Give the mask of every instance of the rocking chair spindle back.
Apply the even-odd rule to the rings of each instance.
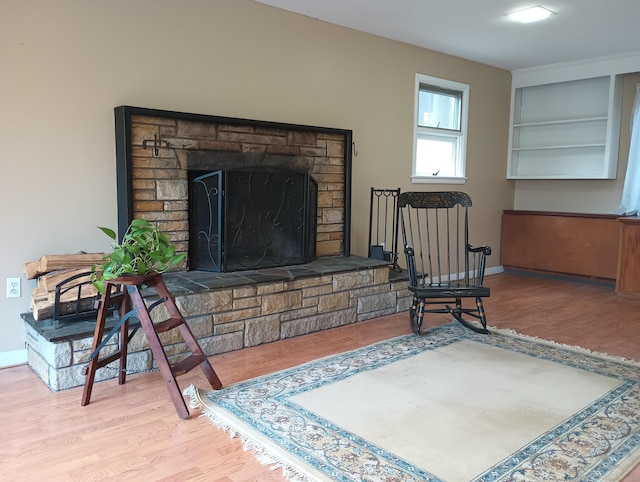
[[[469,242],[469,209],[472,205],[470,197],[464,192],[404,192],[399,198],[401,228],[409,278],[409,289],[415,295],[410,310],[410,321],[415,334],[422,334],[422,325],[426,313],[448,313],[465,326],[479,333],[488,333],[482,299],[490,295],[489,288],[483,286],[486,257],[491,254],[491,248],[487,246],[474,247]],[[469,307],[463,307],[463,299],[471,299],[475,302]],[[480,326],[471,321],[480,321]]]

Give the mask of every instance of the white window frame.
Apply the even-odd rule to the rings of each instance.
[[[464,184],[466,180],[466,163],[468,120],[468,110],[470,85],[462,83],[416,73],[415,82],[413,123],[414,128],[413,139],[412,174],[412,183]],[[419,127],[418,122],[419,96],[421,84],[461,93],[461,104],[460,131],[442,130],[426,127]],[[420,134],[432,137],[450,138],[455,136],[458,140],[458,153],[455,167],[456,175],[452,177],[446,176],[416,174],[417,141]]]

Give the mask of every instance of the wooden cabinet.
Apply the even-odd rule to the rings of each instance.
[[[624,297],[640,298],[640,217],[623,217],[619,219],[619,257],[617,270],[616,289],[617,294]]]
[[[615,281],[618,263],[619,231],[618,215],[585,214],[533,211],[504,210],[502,220],[501,263],[504,267],[607,280]]]
[[[621,76],[608,75],[598,77],[533,85],[514,86],[512,93],[509,152],[507,177],[513,179],[612,179],[616,178],[621,92]]]

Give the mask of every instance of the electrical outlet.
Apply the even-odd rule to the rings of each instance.
[[[7,278],[7,298],[16,298],[21,296],[21,282],[20,278]]]

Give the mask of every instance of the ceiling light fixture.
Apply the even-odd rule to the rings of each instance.
[[[545,19],[555,13],[541,6],[535,6],[529,8],[517,11],[507,14],[510,19],[523,23],[529,23]]]

